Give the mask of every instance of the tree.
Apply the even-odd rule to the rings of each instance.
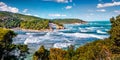
[[[51,48],[50,51],[49,59],[52,60],[66,60],[66,57],[67,51],[57,48]]]
[[[41,46],[38,50],[38,51],[35,52],[33,56],[33,60],[49,60],[48,55],[49,55],[49,51],[48,50],[43,47],[45,46]]]
[[[112,24],[112,27],[110,31],[109,30],[110,35],[110,39],[114,41],[115,45],[120,47],[120,15],[115,18],[111,18],[111,20],[110,20]]]
[[[75,49],[73,45],[69,45],[71,46],[68,46],[67,53],[67,58],[70,60],[71,59],[72,60],[72,58],[75,54],[74,48]]]
[[[17,34],[10,30],[6,29],[0,28],[0,59],[3,60],[16,60],[20,58],[16,56],[21,56],[19,55],[14,54],[17,52],[15,52],[16,50],[18,52],[23,50],[23,48],[19,49],[18,48],[19,45],[12,44],[12,38],[16,36]],[[24,47],[27,49],[25,52],[29,51],[28,50],[27,47],[28,46]],[[20,53],[22,53],[21,51]],[[24,45],[23,44],[23,46],[24,46]],[[18,49],[19,50],[17,50],[17,49]]]

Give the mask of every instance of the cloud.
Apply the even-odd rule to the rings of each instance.
[[[115,10],[114,12],[118,14],[120,14],[120,10]]]
[[[106,10],[104,9],[100,9],[95,11],[99,12],[106,12]]]
[[[39,15],[35,15],[33,16],[39,17]]]
[[[26,15],[30,15],[31,16],[33,14],[24,14]]]
[[[72,2],[72,0],[70,0],[68,1]]]
[[[12,7],[7,5],[3,2],[0,2],[0,11],[6,11],[15,13],[19,12],[19,9],[15,7]]]
[[[65,9],[71,9],[73,7],[71,6],[66,6]]]
[[[61,3],[68,3],[73,1],[71,0],[42,0],[45,1],[51,1]]]
[[[25,14],[28,10],[29,9],[24,9],[23,11]]]
[[[56,2],[63,3],[68,3],[70,1],[66,0],[55,0]]]
[[[65,17],[67,15],[63,14],[48,14],[48,16],[55,17]]]
[[[98,3],[97,8],[102,8],[107,7],[118,6],[120,5],[120,2],[112,2],[114,3],[109,3],[99,4]]]

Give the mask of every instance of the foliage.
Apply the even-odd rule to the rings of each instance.
[[[102,40],[97,40],[93,42],[85,44],[86,45],[81,46],[75,50],[72,46],[70,47],[66,50],[61,49],[57,48],[51,48],[49,52],[50,52],[49,57],[49,59],[47,60],[120,60],[120,15],[115,18],[114,17],[110,19],[112,26],[111,25],[111,30],[109,31],[110,37]]]
[[[45,46],[41,46],[38,50],[38,51],[35,52],[33,58],[33,60],[48,60],[48,56],[49,54],[48,50],[43,47]]]
[[[31,29],[38,30],[45,29],[49,29],[49,20],[35,20],[31,21],[25,21],[21,22],[20,27],[24,29]]]
[[[44,19],[32,16],[24,15],[16,13],[6,12],[0,12],[0,27],[7,28],[13,28],[20,27],[26,29],[32,29],[36,30],[47,29],[49,28],[49,20],[48,19]]]
[[[13,31],[6,29],[0,28],[0,60],[18,60],[20,57],[25,57],[26,53],[27,55],[28,49],[26,45],[18,45],[12,44],[12,38],[16,36],[17,34],[16,35]],[[15,53],[19,54],[20,55],[16,55]],[[19,52],[20,50],[20,54]],[[23,59],[25,58],[21,58]],[[15,52],[16,51],[18,52]]]
[[[49,19],[45,19],[37,17],[26,15],[21,14],[17,13],[6,12],[4,11],[0,11],[0,27],[5,28],[17,28],[18,27],[19,28],[26,29],[41,30],[45,29],[49,29],[49,23],[53,23],[59,25],[57,26],[62,26],[63,28],[63,24],[70,23],[68,24],[75,23],[82,23],[86,22],[79,19],[55,19],[51,20]]]
[[[53,19],[52,21],[56,23],[64,24],[68,24],[77,23],[85,23],[85,21],[78,19]]]

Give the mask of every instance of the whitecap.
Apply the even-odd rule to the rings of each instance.
[[[94,38],[103,39],[109,37],[105,35],[101,35],[91,34],[79,33],[67,33],[63,35],[72,37],[83,38]]]
[[[35,43],[37,44],[43,41],[44,40],[41,40],[37,37],[33,37],[31,36],[27,38],[24,42],[24,44]]]
[[[71,43],[56,43],[52,46],[55,48],[65,48],[73,44]]]
[[[97,33],[103,34],[107,34],[107,33],[100,30],[97,30]]]

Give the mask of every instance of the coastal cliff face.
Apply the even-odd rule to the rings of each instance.
[[[60,29],[65,29],[65,27],[63,26],[57,25],[57,27],[55,28]]]

